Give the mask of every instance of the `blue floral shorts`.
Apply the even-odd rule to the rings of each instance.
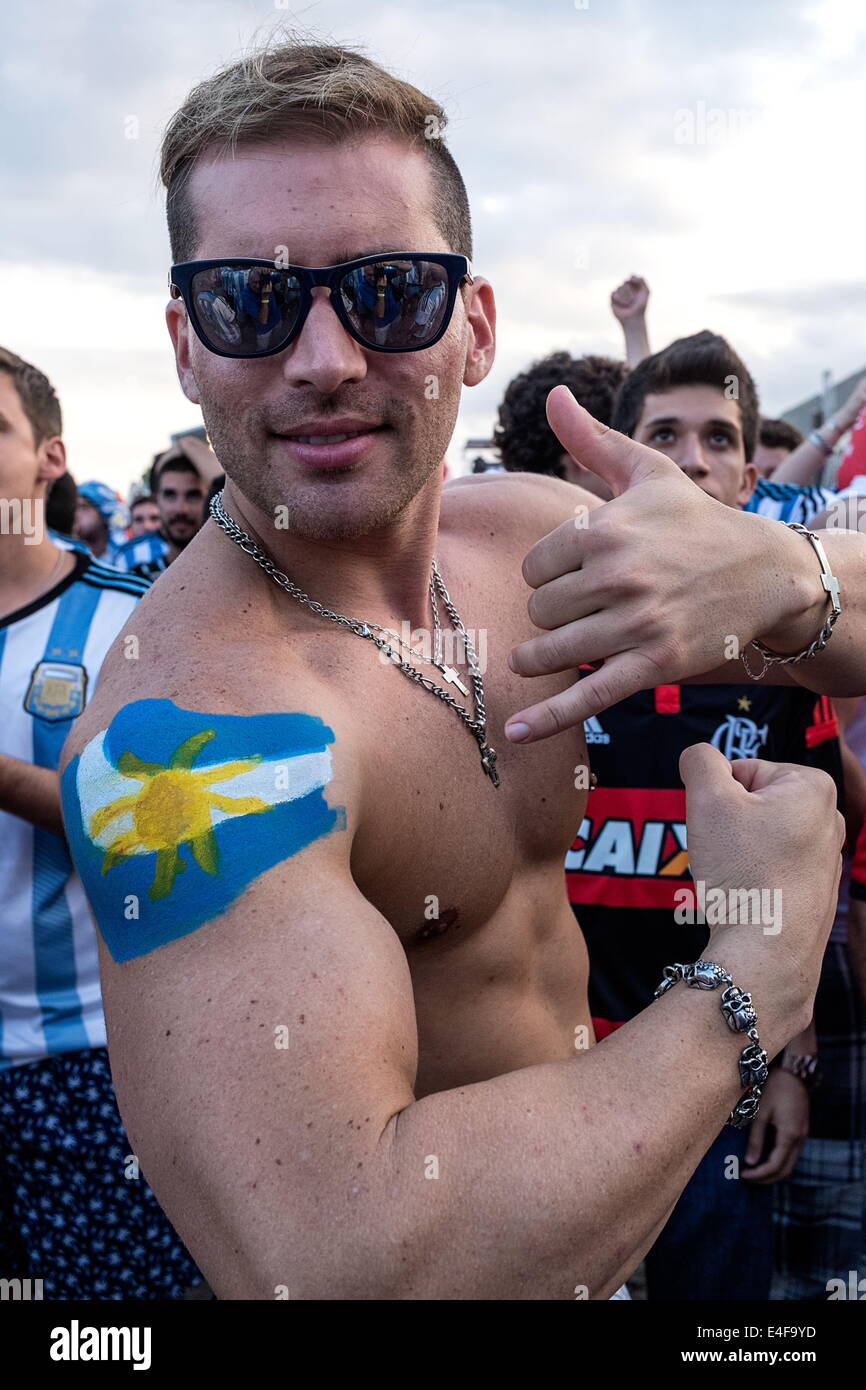
[[[0,1071],[0,1278],[42,1280],[42,1298],[54,1300],[177,1300],[202,1277],[142,1176],[135,1176],[136,1167],[117,1107],[106,1048],[72,1052]]]

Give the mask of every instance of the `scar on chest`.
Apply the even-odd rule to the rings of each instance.
[[[437,917],[425,922],[416,935],[416,940],[422,941],[441,936],[453,927],[459,925],[459,913],[457,908],[448,908],[441,911]]]

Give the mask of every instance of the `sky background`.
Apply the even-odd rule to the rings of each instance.
[[[727,335],[757,378],[764,414],[775,415],[819,389],[822,369],[840,379],[866,364],[862,146],[866,7],[857,0],[675,0],[400,0],[399,4],[338,0],[294,6],[268,0],[157,0],[127,6],[106,0],[6,0],[0,74],[3,156],[0,172],[0,341],[47,372],[62,398],[70,469],[79,481],[100,477],[123,492],[174,432],[201,424],[200,412],[180,392],[164,318],[169,252],[156,164],[160,131],[193,84],[279,25],[299,25],[325,40],[364,45],[368,54],[443,103],[451,119],[446,139],[467,183],[474,220],[474,268],[494,284],[499,318],[497,362],[483,385],[466,391],[448,462],[460,472],[465,438],[490,435],[503,390],[515,372],[554,349],[622,356],[621,331],[609,312],[609,293],[627,274],[640,273],[651,283],[650,334],[653,347],[706,327]]]

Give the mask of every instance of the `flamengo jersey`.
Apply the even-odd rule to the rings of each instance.
[[[697,960],[706,948],[710,931],[703,925],[678,925],[674,917],[677,890],[691,883],[686,842],[685,792],[678,774],[679,753],[695,742],[710,742],[730,760],[747,757],[817,765],[832,775],[841,792],[841,758],[835,715],[828,699],[796,687],[751,686],[664,686],[637,694],[585,722],[590,765],[598,778],[598,787],[589,793],[586,814],[565,863],[568,893],[586,940],[590,958],[589,996],[599,1038],[649,1005],[666,964]]]
[[[100,993],[96,933],[81,882],[72,864],[64,838],[0,809],[0,1069],[65,1052],[106,1044]],[[113,570],[78,551],[73,571],[48,593],[0,621],[0,752],[44,768],[56,768],[68,731],[92,694],[105,654],[148,586],[144,580]]]

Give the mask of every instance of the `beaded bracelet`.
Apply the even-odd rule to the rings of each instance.
[[[757,1031],[757,1015],[749,993],[740,991],[733,983],[732,976],[717,963],[699,960],[691,964],[674,964],[665,967],[663,979],[654,993],[654,1000],[659,998],[682,979],[691,988],[713,990],[725,984],[720,1001],[721,1010],[730,1029],[736,1032],[745,1032],[751,1041],[741,1054],[738,1064],[741,1083],[748,1090],[732,1111],[726,1123],[734,1128],[743,1128],[753,1120],[758,1112],[763,1088],[769,1075],[767,1053],[761,1048]]]

